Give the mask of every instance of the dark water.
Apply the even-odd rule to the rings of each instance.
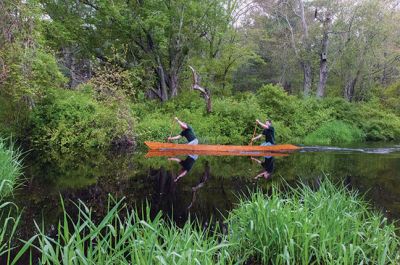
[[[117,153],[103,154],[94,152],[86,157],[79,154],[71,156],[54,156],[50,158],[32,154],[26,158],[25,176],[27,180],[17,192],[14,200],[19,207],[24,209],[18,236],[22,238],[29,238],[34,232],[33,219],[39,223],[44,222],[44,226],[49,234],[55,233],[57,221],[62,217],[61,196],[64,200],[67,210],[72,216],[77,213],[74,203],[81,200],[94,209],[94,217],[100,218],[106,213],[109,193],[116,199],[124,197],[131,208],[140,208],[143,203],[147,201],[151,204],[152,215],[161,210],[179,224],[185,223],[189,215],[203,222],[208,221],[212,216],[214,220],[222,219],[238,202],[238,196],[249,193],[258,188],[267,191],[273,183],[293,183],[300,180],[316,186],[322,178],[327,177],[335,181],[342,181],[352,189],[357,190],[380,211],[393,220],[400,219],[400,145],[375,145],[340,148],[324,147],[309,147],[285,157],[261,158],[257,161],[247,157],[213,157],[201,156],[194,160],[185,156],[178,157],[186,162],[169,161],[167,157],[144,158],[144,153]],[[186,166],[188,170],[191,165],[190,171],[178,178]]]

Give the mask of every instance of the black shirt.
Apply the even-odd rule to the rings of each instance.
[[[180,162],[180,165],[183,166],[181,167],[187,171],[190,171],[191,167],[192,168],[195,161],[196,160],[189,156],[184,160]]]
[[[265,158],[265,161],[262,163],[261,164],[265,170],[266,171],[271,174],[273,172],[274,168],[274,157],[268,157],[270,158]]]
[[[196,139],[196,137],[194,133],[192,128],[189,125],[188,128],[183,130],[180,134],[182,136],[186,138],[188,142],[190,142]]]
[[[267,138],[265,138],[266,140],[264,141],[269,142],[272,144],[275,144],[274,139],[274,127],[270,126],[268,127],[270,128],[265,128],[262,133]]]

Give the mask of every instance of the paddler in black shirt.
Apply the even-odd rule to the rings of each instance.
[[[274,127],[272,126],[272,122],[269,118],[265,123],[260,122],[257,118],[256,123],[259,125],[263,128],[263,132],[257,136],[251,139],[254,141],[260,138],[264,135],[265,135],[265,142],[260,145],[263,146],[267,146],[274,145],[275,143]]]
[[[192,128],[186,123],[181,121],[176,117],[175,118],[175,119],[181,128],[182,130],[180,134],[176,136],[170,137],[168,137],[168,140],[177,140],[183,137],[185,137],[190,145],[196,145],[198,144],[198,140],[195,135]]]

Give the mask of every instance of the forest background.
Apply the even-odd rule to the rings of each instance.
[[[277,143],[320,144],[341,144],[359,141],[400,141],[400,1],[388,0],[252,0],[140,0],[136,1],[74,0],[39,0],[19,1],[3,0],[0,6],[0,136],[12,137],[30,148],[47,151],[75,152],[93,148],[106,149],[113,145],[140,145],[146,140],[164,141],[169,134],[178,132],[178,127],[172,123],[175,115],[192,125],[202,143],[247,144],[251,138],[256,119],[272,118],[276,129]]]

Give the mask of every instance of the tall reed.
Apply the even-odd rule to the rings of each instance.
[[[21,152],[10,142],[9,146],[6,144],[7,140],[0,137],[0,200],[11,193],[16,185],[18,179],[21,175],[22,171],[21,158]]]
[[[290,189],[284,194],[275,187],[271,195],[267,196],[259,192],[252,194],[249,199],[242,199],[236,209],[231,212],[227,218],[227,233],[202,227],[198,223],[188,221],[182,229],[158,215],[151,219],[149,205],[140,213],[129,211],[123,200],[114,203],[104,218],[95,222],[91,211],[82,201],[77,204],[78,214],[73,218],[67,213],[63,205],[64,214],[58,225],[58,234],[54,237],[48,236],[44,228],[36,224],[37,232],[19,251],[9,263],[16,264],[34,248],[39,255],[30,259],[31,264],[243,264],[248,261],[260,264],[400,264],[399,242],[394,225],[373,210],[354,192],[349,192],[343,187],[336,187],[326,179],[316,192],[306,185]]]
[[[12,264],[17,264],[22,255],[26,253],[31,246],[40,252],[39,260],[31,260],[32,263],[52,264],[233,264],[233,260],[228,250],[229,246],[224,237],[208,229],[204,230],[198,223],[188,222],[180,229],[170,222],[163,219],[159,213],[154,219],[150,219],[150,209],[148,205],[142,214],[145,218],[140,218],[137,212],[128,211],[122,200],[109,210],[107,215],[98,223],[93,222],[92,212],[81,201],[78,206],[78,217],[75,222],[64,210],[63,220],[58,224],[58,234],[56,238],[49,237],[43,229],[37,225],[38,234],[30,239],[14,258]]]
[[[267,197],[260,192],[252,194],[249,200],[242,199],[238,208],[232,211],[227,219],[231,232],[228,238],[229,242],[236,242],[235,252],[240,256],[246,256],[260,261],[264,264],[394,264],[400,264],[399,247],[399,240],[395,233],[395,227],[379,214],[370,209],[367,203],[363,202],[355,192],[349,192],[343,187],[337,188],[326,179],[316,192],[309,187],[302,184],[300,188],[289,188],[289,193],[281,193],[277,188],[273,189],[272,195]]]
[[[13,190],[22,172],[21,168],[20,151],[11,144],[7,146],[6,144],[7,140],[0,137],[0,257],[10,253],[11,248],[11,243],[14,237],[21,216],[17,213],[19,208],[13,203],[5,201],[5,197],[9,195]]]

